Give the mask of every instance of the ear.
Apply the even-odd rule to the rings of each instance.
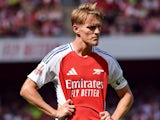
[[[77,34],[79,34],[79,26],[77,25],[73,25],[72,27],[73,31]]]

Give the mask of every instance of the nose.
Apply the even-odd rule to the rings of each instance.
[[[94,30],[95,34],[99,35],[101,32],[101,28],[100,27],[96,27],[95,32]]]

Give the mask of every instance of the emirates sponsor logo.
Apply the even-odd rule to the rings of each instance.
[[[69,89],[85,88],[92,88],[103,89],[104,85],[102,81],[92,80],[86,80],[82,79],[78,81],[67,80],[65,81],[66,83],[66,88]]]

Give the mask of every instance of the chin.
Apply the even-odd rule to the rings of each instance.
[[[98,42],[95,43],[91,45],[96,46],[98,45]]]
[[[96,41],[95,41],[94,45],[97,46],[99,42],[98,40]]]

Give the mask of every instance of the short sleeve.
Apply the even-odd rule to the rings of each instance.
[[[120,89],[124,87],[128,84],[127,80],[125,79],[123,75],[123,71],[120,66],[117,60],[113,58],[112,58],[110,62],[108,63],[110,63],[109,66],[109,83],[113,88],[117,90],[118,89]]]
[[[49,64],[47,64],[42,61],[38,64],[38,65],[27,77],[34,81],[38,86],[40,88],[41,87],[45,84],[52,81],[52,78],[55,76],[52,71],[51,73],[50,70]]]

